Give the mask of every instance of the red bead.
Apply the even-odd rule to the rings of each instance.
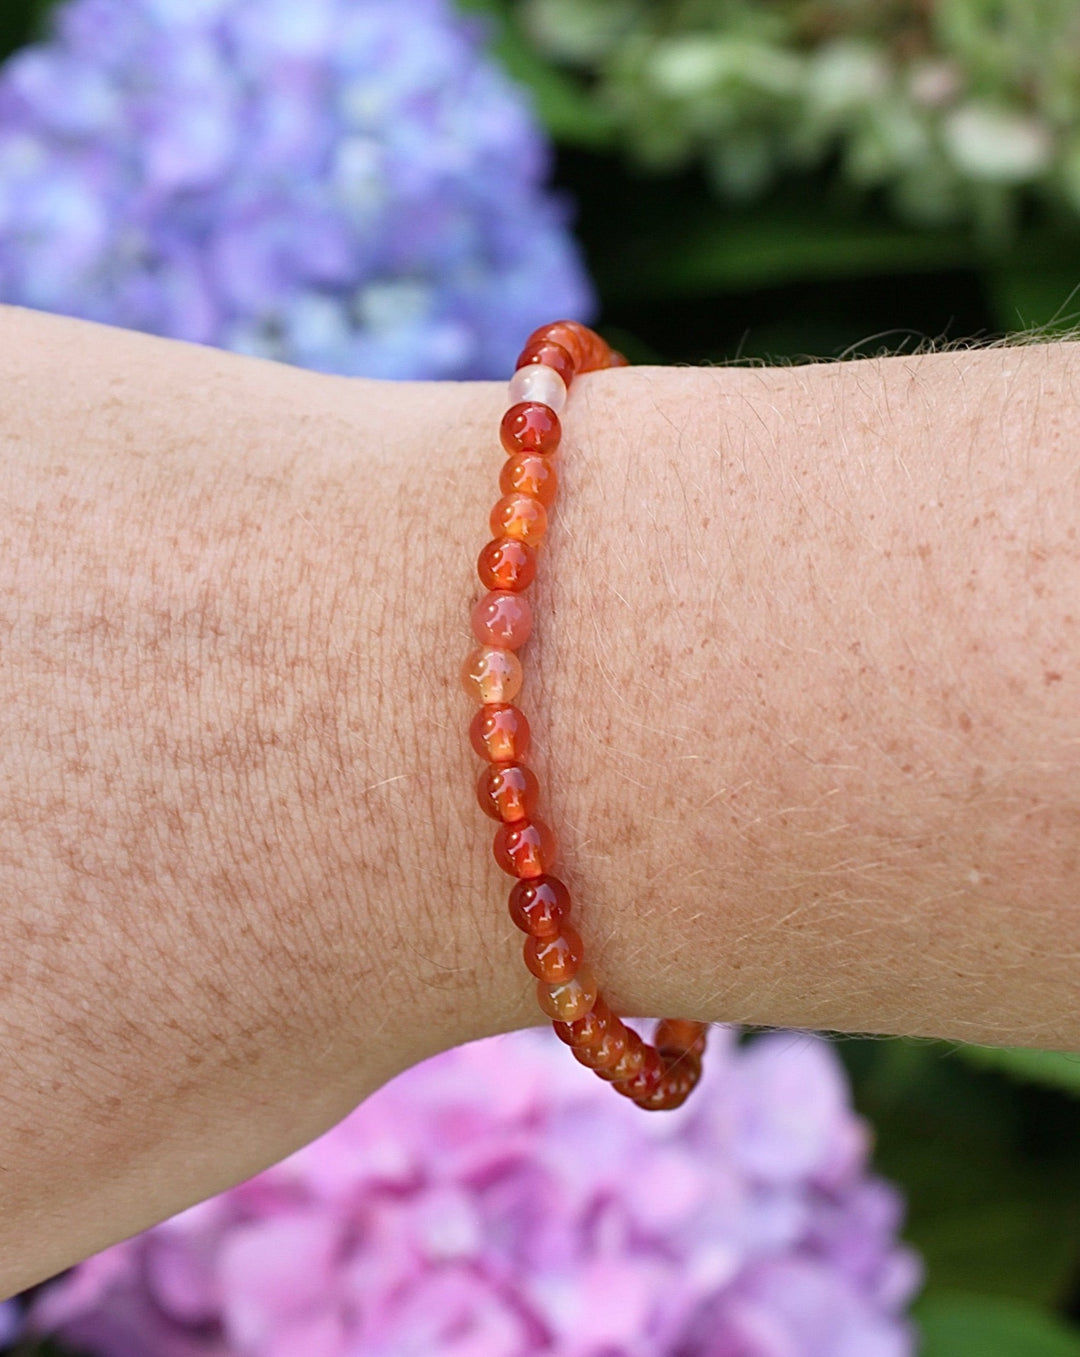
[[[559,321],[534,331],[527,339],[526,347],[546,341],[558,343],[570,353],[578,374],[607,366],[608,344],[595,332],[577,321]]]
[[[519,880],[511,890],[508,905],[510,916],[515,925],[524,932],[540,938],[552,938],[558,933],[571,908],[570,892],[562,881],[552,875],[542,875],[533,879]]]
[[[678,1019],[663,1019],[657,1024],[653,1038],[653,1043],[662,1057],[674,1058],[685,1052],[693,1052],[699,1056],[704,1054],[707,1028],[705,1024],[694,1021]]]
[[[591,1011],[580,1019],[569,1023],[556,1021],[552,1024],[557,1037],[572,1048],[584,1048],[597,1045],[612,1028],[621,1021],[612,1011],[601,994],[597,999]]]
[[[515,650],[519,648],[527,641],[532,629],[532,611],[528,599],[518,593],[507,591],[490,591],[473,604],[471,619],[473,633],[480,644]]]
[[[701,1060],[693,1053],[686,1053],[675,1062],[666,1066],[657,1087],[643,1096],[633,1099],[645,1110],[669,1110],[679,1106],[684,1102],[699,1080],[701,1071]],[[624,1087],[634,1081],[624,1081]]]
[[[500,826],[496,832],[493,848],[495,859],[502,870],[519,878],[534,878],[547,873],[555,858],[555,837],[549,827],[539,820],[526,820]]]
[[[528,343],[519,355],[515,365],[515,370],[530,364],[542,364],[556,370],[569,389],[573,378],[575,369],[574,359],[564,346],[552,340],[542,340]]]
[[[539,786],[535,775],[527,766],[511,763],[491,765],[482,770],[477,783],[477,797],[482,810],[493,819],[507,824],[529,818],[536,809],[539,793]]]
[[[502,467],[499,480],[500,488],[506,496],[516,493],[529,495],[539,500],[546,507],[550,507],[556,497],[557,477],[554,461],[537,453],[524,452],[511,455]]]
[[[520,709],[509,703],[489,703],[481,706],[471,720],[469,730],[470,741],[478,755],[492,763],[507,763],[516,762],[524,758],[530,746],[531,734],[527,718]]]
[[[626,1048],[615,1064],[605,1068],[605,1072],[601,1077],[608,1079],[613,1083],[627,1080],[639,1074],[646,1060],[645,1052],[650,1048],[632,1029],[628,1029],[630,1035]]]
[[[542,402],[524,401],[511,406],[503,416],[500,427],[500,440],[505,450],[509,453],[528,451],[549,455],[555,452],[561,439],[561,426],[557,413]]]
[[[653,1047],[643,1043],[644,1049],[641,1069],[632,1077],[614,1084],[615,1090],[637,1102],[654,1093],[659,1088],[664,1075],[665,1067],[659,1055]]]
[[[629,1045],[630,1031],[619,1019],[615,1019],[604,1032],[598,1042],[591,1046],[572,1047],[572,1054],[580,1063],[602,1075],[619,1061]]]
[[[582,939],[570,925],[564,923],[556,937],[541,939],[531,936],[524,941],[523,953],[526,966],[534,976],[551,984],[558,983],[569,979],[576,974],[584,958],[584,949]]]
[[[551,985],[541,980],[537,981],[537,1000],[542,1010],[551,1018],[566,1022],[572,1022],[584,1017],[592,1008],[598,999],[598,990],[595,978],[588,963],[582,963],[575,975],[567,981]]]
[[[488,589],[521,592],[533,581],[536,571],[536,551],[524,541],[512,537],[502,536],[494,539],[481,550],[477,565],[479,578]]]
[[[543,504],[537,498],[515,493],[504,496],[496,502],[489,519],[492,534],[503,535],[523,541],[532,547],[539,546],[547,529],[547,515]]]

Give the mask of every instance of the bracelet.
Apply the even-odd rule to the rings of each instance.
[[[500,440],[508,455],[499,479],[502,494],[489,517],[493,537],[480,552],[476,569],[488,592],[473,605],[470,624],[479,646],[468,655],[462,669],[463,687],[480,705],[469,726],[470,742],[485,763],[476,786],[482,811],[499,822],[493,846],[498,866],[517,879],[509,898],[510,919],[526,934],[524,962],[537,981],[538,1003],[577,1060],[645,1110],[665,1110],[681,1105],[699,1080],[706,1039],[705,1023],[676,1019],[660,1020],[651,1046],[613,1012],[599,991],[592,969],[584,960],[582,939],[568,920],[571,904],[568,887],[550,872],[556,853],[553,831],[534,815],[539,795],[537,778],[524,762],[531,741],[528,720],[514,702],[522,688],[523,670],[516,653],[531,633],[532,613],[524,593],[536,573],[536,552],[543,539],[558,483],[554,458],[561,439],[560,416],[575,374],[627,364],[594,332],[576,321],[560,321],[534,331],[520,355],[509,388],[510,407],[501,420]]]

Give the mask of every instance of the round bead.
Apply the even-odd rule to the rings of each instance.
[[[561,437],[561,424],[555,411],[543,403],[528,401],[511,406],[503,416],[500,427],[500,440],[506,452],[531,451],[550,456],[557,450]]]
[[[589,1013],[578,1020],[568,1023],[555,1021],[553,1028],[557,1036],[566,1044],[575,1048],[584,1048],[597,1045],[611,1028],[621,1021],[612,1011],[601,994]]]
[[[508,905],[510,916],[515,925],[525,933],[541,938],[550,938],[558,934],[571,909],[571,898],[568,888],[556,877],[547,874],[531,879],[519,880],[511,890]]]
[[[542,980],[537,982],[537,996],[540,1007],[551,1018],[566,1022],[573,1022],[583,1017],[594,1005],[598,996],[596,980],[588,963],[583,963],[573,978],[559,984],[550,985]]]
[[[528,721],[524,713],[511,703],[495,703],[482,706],[473,716],[469,729],[470,740],[474,749],[480,757],[492,763],[515,762],[525,757],[530,745],[531,735]]]
[[[545,404],[557,414],[564,409],[567,398],[567,386],[562,377],[553,368],[538,364],[531,364],[516,370],[509,383],[508,396],[511,405],[530,401]]]
[[[546,507],[550,507],[556,497],[557,477],[554,461],[537,453],[524,452],[511,455],[504,464],[500,473],[499,484],[504,495],[523,494],[536,498]]]
[[[547,341],[557,343],[570,353],[578,373],[597,369],[606,366],[608,347],[605,341],[591,329],[578,322],[564,320],[542,327],[531,334],[526,341],[526,346]]]
[[[526,966],[532,974],[550,984],[568,980],[577,972],[584,958],[584,946],[579,934],[568,924],[564,923],[556,937],[543,939],[530,936],[524,941],[523,953]]]
[[[569,389],[575,370],[573,357],[564,346],[552,340],[528,342],[516,360],[515,368],[520,369],[531,364],[541,364],[555,370]]]
[[[477,568],[480,580],[488,589],[521,592],[534,580],[536,570],[536,554],[534,549],[525,542],[516,538],[502,536],[494,539],[483,548],[478,559]]]
[[[701,1071],[701,1060],[693,1053],[686,1053],[676,1062],[666,1066],[657,1087],[643,1096],[635,1099],[638,1105],[646,1110],[668,1110],[678,1107],[684,1102],[699,1080]],[[623,1085],[632,1084],[633,1080],[626,1080]]]
[[[518,539],[535,548],[542,540],[547,528],[547,515],[543,504],[533,497],[516,493],[504,496],[497,501],[490,516],[490,525],[493,535],[503,535]]]
[[[474,636],[481,644],[516,650],[526,642],[532,630],[532,610],[527,598],[518,593],[507,591],[490,591],[473,605],[471,619]]]
[[[477,783],[477,797],[482,810],[493,819],[507,824],[529,818],[535,810],[539,795],[539,785],[535,775],[527,766],[511,763],[491,765],[482,770]]]
[[[607,1029],[595,1045],[571,1048],[573,1055],[580,1063],[602,1075],[619,1061],[629,1046],[630,1030],[617,1018]]]
[[[643,1043],[643,1059],[638,1073],[629,1078],[613,1084],[616,1091],[630,1098],[635,1102],[654,1093],[659,1088],[665,1072],[665,1066],[659,1055],[653,1047]]]
[[[619,1059],[611,1066],[606,1068],[602,1076],[614,1083],[630,1079],[639,1073],[645,1062],[645,1052],[649,1049],[647,1045],[632,1029],[628,1029],[630,1036],[626,1047]]]
[[[653,1043],[662,1056],[676,1057],[685,1052],[692,1051],[699,1055],[704,1053],[706,1038],[706,1025],[700,1022],[678,1019],[663,1019],[657,1024],[653,1038]]]
[[[470,652],[462,666],[461,673],[462,685],[471,698],[483,704],[511,703],[521,690],[524,675],[521,662],[513,651],[497,647],[482,646]]]
[[[622,367],[629,366],[629,361],[620,351],[611,350],[609,354],[607,366],[610,368]]]
[[[550,828],[541,821],[533,819],[502,825],[496,832],[493,848],[495,859],[502,870],[518,878],[533,878],[546,874],[554,861],[556,848],[554,835]]]

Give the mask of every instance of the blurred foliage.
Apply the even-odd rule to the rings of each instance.
[[[600,327],[633,361],[702,363],[745,358],[795,359],[909,350],[924,343],[1072,327],[1080,310],[1080,150],[1073,151],[1075,187],[1066,184],[1064,147],[1080,147],[1080,50],[1053,42],[1050,27],[1080,15],[1080,6],[1060,0],[856,0],[655,0],[462,0],[462,7],[486,12],[497,52],[511,73],[528,85],[557,146],[553,176],[577,204],[577,231],[602,299]],[[1080,1357],[1080,1055],[973,1047],[919,1040],[836,1037],[859,1107],[876,1129],[876,1166],[904,1189],[910,1206],[906,1235],[927,1258],[928,1284],[914,1311],[924,1333],[923,1357]],[[894,61],[926,60],[928,40],[945,41],[969,63],[966,89],[1008,103],[1009,112],[1048,118],[1054,151],[1036,194],[1022,177],[993,183],[962,212],[922,214],[908,210],[922,191],[940,193],[940,179],[912,180],[908,200],[880,176],[852,174],[852,143],[836,137],[814,162],[773,156],[767,173],[751,184],[746,127],[768,128],[769,104],[760,94],[726,152],[722,124],[699,97],[666,111],[657,131],[684,137],[668,154],[640,154],[656,106],[634,107],[627,78],[614,96],[602,60],[646,25],[650,44],[706,29],[721,36],[737,18],[742,40],[800,53],[843,35],[888,46]],[[40,0],[2,0],[0,48],[9,50],[35,33],[46,7]]]

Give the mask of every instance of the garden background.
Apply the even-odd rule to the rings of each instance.
[[[555,148],[551,181],[576,206],[570,223],[598,294],[597,328],[633,362],[783,361],[911,351],[928,344],[1070,329],[1080,277],[1080,38],[1075,5],[1058,0],[766,0],[489,2],[465,6],[486,16],[495,57],[526,90]],[[851,1081],[853,1103],[875,1128],[875,1169],[901,1187],[909,1208],[903,1236],[923,1255],[927,1280],[912,1312],[923,1328],[925,1357],[1080,1357],[1080,1056],[986,1050],[924,1040],[833,1038]],[[47,0],[6,0],[0,11],[0,49],[7,54],[47,30]]]

